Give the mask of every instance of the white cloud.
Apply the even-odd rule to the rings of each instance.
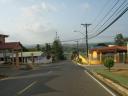
[[[5,3],[10,2],[10,0],[0,0],[0,3]]]
[[[81,9],[87,11],[91,8],[90,4],[86,2],[86,3],[81,4]]]
[[[39,14],[37,15],[42,14],[48,12],[56,12],[57,10],[58,9],[54,6],[45,2],[42,2],[42,3],[35,5],[30,6],[28,7],[22,8],[23,15],[30,16],[36,15]]]
[[[26,44],[30,44],[28,43],[32,44],[41,43],[52,42],[54,38],[55,34],[56,30],[57,31],[51,23],[46,20],[36,19],[35,20],[24,22],[21,23],[16,25],[17,29],[17,32],[15,33],[18,33],[18,37],[20,37],[18,39],[22,42]],[[45,22],[40,22],[43,21]]]
[[[22,8],[21,11],[21,15],[18,20],[17,23],[16,29],[18,31],[14,33],[18,35],[18,41],[19,39],[22,43],[27,44],[32,44],[41,43],[52,42],[54,38],[55,34],[56,30],[57,31],[55,27],[54,27],[55,25],[51,23],[53,21],[50,21],[47,17],[46,15],[46,17],[41,15],[42,14],[46,14],[52,12],[56,12],[57,10],[57,8],[50,4],[45,2],[41,2],[43,3],[33,5],[26,7]]]
[[[7,35],[8,34],[11,36],[6,40],[11,41],[19,41],[24,44],[31,44],[44,43],[48,42],[48,43],[53,41],[55,34],[56,30],[57,31],[55,27],[56,25],[52,23],[48,17],[47,19],[47,14],[51,13],[51,14],[58,11],[56,7],[53,5],[49,3],[47,3],[43,1],[44,2],[34,4],[33,6],[32,4],[26,5],[22,5],[22,4],[17,8],[18,12],[22,12],[15,18],[15,25],[12,26],[15,27],[10,30],[8,29]],[[8,1],[11,2],[8,0],[6,0],[6,2],[5,1],[3,0],[3,4],[5,2],[5,3],[8,2]],[[42,17],[42,14],[45,14],[45,16],[43,15]],[[12,1],[14,0],[11,0]]]

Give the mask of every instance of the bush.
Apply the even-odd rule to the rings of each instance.
[[[33,69],[33,65],[32,64],[28,64],[27,63],[26,68],[29,70]]]
[[[108,68],[109,72],[111,68],[112,67],[114,66],[114,60],[111,58],[106,58],[104,61],[104,66]]]

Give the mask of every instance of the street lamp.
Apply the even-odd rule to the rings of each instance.
[[[74,30],[74,32],[78,32],[83,35],[85,36],[85,34],[80,31]]]

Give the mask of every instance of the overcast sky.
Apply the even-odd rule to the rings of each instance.
[[[87,33],[91,34],[95,34],[95,32],[93,29],[109,9],[114,5],[117,0],[0,0],[0,34],[6,34],[10,37],[6,40],[9,41],[19,41],[24,44],[42,44],[46,43],[51,42],[55,39],[55,34],[57,31],[61,40],[67,40],[79,38],[83,37],[83,35],[76,33],[72,32],[75,30],[78,30],[82,32],[84,32],[85,29],[79,24],[84,23],[91,23],[92,25],[88,27],[89,32]],[[123,36],[128,36],[128,11],[124,16],[119,19],[118,21],[102,34],[96,38],[89,40],[89,42],[98,42],[111,41],[114,35],[118,33],[122,33],[125,35]],[[123,0],[119,0],[122,1],[118,4],[122,4],[120,3],[123,2]]]

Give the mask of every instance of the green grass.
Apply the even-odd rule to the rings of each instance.
[[[128,77],[126,76],[121,75],[117,74],[114,73],[110,71],[110,73],[108,70],[104,69],[94,69],[95,72],[103,76],[104,77],[105,77],[115,82],[116,83],[117,83],[127,88],[128,88]]]

